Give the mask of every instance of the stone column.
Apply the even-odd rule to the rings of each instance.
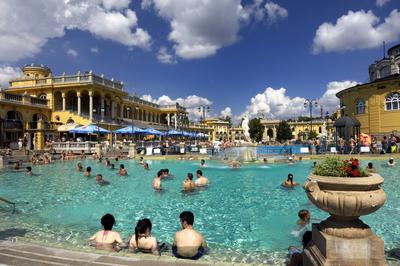
[[[170,125],[170,115],[168,112],[167,117],[167,124],[169,128]]]
[[[66,111],[66,97],[65,93],[62,93],[62,111]]]
[[[77,92],[77,106],[78,104],[77,109],[78,115],[81,115],[81,93],[79,92]]]
[[[124,117],[124,106],[122,103],[121,105],[120,109],[121,107],[120,112],[120,118],[123,119]]]
[[[131,143],[130,145],[129,143],[129,147],[128,158],[134,159],[133,158],[135,157],[136,153],[136,143]]]
[[[101,97],[101,121],[104,121],[105,109],[105,98],[103,97]]]
[[[93,121],[93,91],[89,91],[89,120],[92,121]]]
[[[157,123],[160,123],[160,114],[157,114]]]
[[[43,150],[44,148],[44,121],[41,119],[39,119],[37,123],[37,131],[36,136],[37,140],[36,145],[36,150]]]
[[[115,117],[115,103],[112,99],[111,101],[111,118],[114,119]]]
[[[174,117],[174,127],[176,131],[177,128],[177,115],[175,112]]]

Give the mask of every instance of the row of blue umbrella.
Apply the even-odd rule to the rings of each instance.
[[[207,137],[208,135],[203,133],[199,133],[189,132],[183,131],[171,130],[166,133],[157,130],[152,128],[143,129],[133,126],[129,126],[113,131],[114,134],[142,134],[162,136],[162,135],[173,136],[196,137]],[[92,124],[90,125],[77,127],[68,131],[71,133],[92,134],[94,133],[101,134],[109,134],[110,131]]]

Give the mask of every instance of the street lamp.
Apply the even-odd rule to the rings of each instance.
[[[201,126],[203,127],[203,138],[205,138],[205,124],[204,122],[206,117],[206,113],[210,111],[210,106],[204,105],[200,105],[199,107],[198,105],[198,110],[201,114],[201,116],[200,120],[202,124]]]
[[[134,128],[134,111],[139,109],[138,107],[132,108],[128,106],[127,109],[128,112],[131,112],[131,116],[132,120],[131,119],[132,134],[131,139],[133,142]]]
[[[318,106],[318,102],[316,100],[312,99],[305,99],[304,106],[305,108],[309,108],[310,116],[310,129],[311,127],[310,134],[310,138],[311,138],[313,130],[312,112],[313,108],[316,108]]]

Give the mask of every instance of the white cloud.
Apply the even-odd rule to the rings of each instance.
[[[275,22],[281,19],[285,19],[288,15],[288,13],[286,9],[271,1],[269,1],[265,4],[265,8],[267,13],[267,20],[271,23]]]
[[[232,109],[229,107],[225,107],[222,111],[221,109],[220,116],[223,117],[228,117],[226,116],[232,117]]]
[[[128,8],[129,0],[66,0],[62,1],[56,0],[38,0],[32,1],[15,0],[11,1],[0,1],[0,61],[16,61],[23,58],[29,58],[40,52],[41,48],[46,44],[49,39],[65,36],[66,29],[78,29],[83,31],[87,31],[98,37],[114,41],[130,47],[138,47],[147,49],[150,47],[151,39],[150,35],[144,30],[138,26],[137,18],[135,12]]]
[[[99,53],[99,48],[95,47],[91,47],[93,48],[90,48],[90,52],[97,54]]]
[[[147,101],[153,102],[160,105],[173,105],[177,103],[178,103],[186,108],[189,114],[189,118],[192,120],[198,120],[202,114],[198,111],[198,107],[202,105],[205,105],[209,106],[213,104],[213,102],[206,98],[195,95],[191,95],[186,97],[187,98],[181,98],[173,99],[166,95],[162,95],[162,96],[158,98],[154,98],[150,95],[143,95],[142,98],[143,99]]]
[[[175,60],[173,55],[169,53],[167,48],[165,47],[161,47],[158,52],[157,57],[158,61],[165,64],[172,64],[176,63],[176,60]]]
[[[254,0],[253,4],[247,6],[243,6],[240,0],[220,0],[216,1],[194,0],[178,0],[174,1],[170,0],[146,0],[142,2],[142,7],[148,8],[152,5],[159,15],[170,23],[171,31],[168,37],[174,44],[174,49],[177,56],[186,59],[195,59],[202,58],[214,55],[221,48],[235,43],[239,38],[238,34],[242,25],[253,17],[263,17],[265,13],[270,13],[273,19],[281,18],[286,15],[287,17],[287,11],[274,3],[269,1],[263,9],[262,4],[265,0]]]
[[[377,47],[381,45],[383,41],[392,42],[400,38],[400,12],[395,8],[384,21],[380,23],[380,19],[371,11],[366,12],[362,10],[355,12],[351,11],[337,19],[336,24],[326,22],[319,26],[313,41],[313,53],[328,52],[340,52],[358,49],[371,48]]]
[[[105,9],[109,10],[113,9],[117,9],[118,10],[128,8],[129,4],[130,4],[130,0],[102,0],[102,3],[105,8]]]
[[[286,93],[286,89],[284,88],[276,89],[269,87],[263,92],[258,94],[251,98],[250,103],[246,108],[245,112],[252,118],[262,116],[269,119],[273,118],[276,119],[285,119],[297,117],[301,115],[308,115],[307,111],[304,107],[305,98],[301,97],[289,97]],[[319,107],[315,109],[317,115],[319,115],[320,105],[322,105],[325,113],[327,111],[331,113],[337,109],[339,104],[339,100],[336,96],[336,93],[342,90],[357,84],[357,82],[351,81],[334,81],[327,84],[326,90],[322,96],[318,99],[316,99],[319,104]],[[242,113],[239,117],[243,117]]]
[[[141,8],[147,10],[145,9],[149,9],[152,5],[152,0],[142,0],[141,3]]]
[[[0,86],[4,87],[8,87],[9,86],[8,82],[13,79],[18,77],[22,76],[22,71],[18,68],[13,67],[9,66],[2,66],[4,67],[0,67]]]
[[[75,50],[71,48],[69,48],[66,53],[70,56],[75,58],[76,57],[78,56],[78,52]]]
[[[376,0],[376,4],[378,7],[382,7],[383,6],[389,2],[391,1],[389,0]]]

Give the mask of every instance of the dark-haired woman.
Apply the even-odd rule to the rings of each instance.
[[[282,185],[287,188],[294,188],[292,187],[297,186],[299,185],[298,183],[293,181],[294,176],[292,175],[294,174],[289,173],[287,178],[288,179],[284,181]]]
[[[145,219],[139,220],[135,228],[135,233],[131,238],[130,242],[129,243],[129,247],[130,251],[135,252],[151,253],[154,255],[159,256],[160,254],[159,247],[157,241],[155,237],[151,235],[152,224],[150,220],[146,218]]]
[[[125,245],[122,240],[120,235],[118,232],[112,231],[113,226],[115,223],[115,219],[113,215],[109,214],[105,214],[101,219],[101,223],[104,229],[99,231],[92,236],[89,240],[90,241],[95,241],[96,250],[97,249],[110,250],[115,251],[119,251],[120,247],[122,247]]]

